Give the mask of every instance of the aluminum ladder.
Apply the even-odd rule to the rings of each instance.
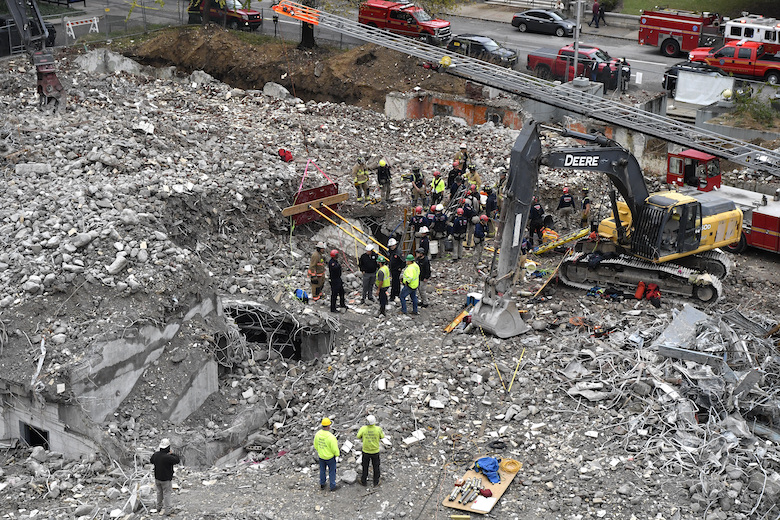
[[[780,176],[780,150],[770,150],[747,142],[734,139],[643,110],[576,90],[567,84],[561,85],[473,58],[452,53],[443,48],[398,35],[342,17],[288,0],[283,0],[272,8],[275,12],[352,37],[392,49],[425,60],[441,71],[514,94],[528,98],[590,118],[625,128],[725,159],[752,169]]]

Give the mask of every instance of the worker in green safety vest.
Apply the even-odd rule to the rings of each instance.
[[[379,254],[377,261],[380,266],[376,274],[376,283],[380,305],[380,307],[378,315],[385,316],[388,299],[387,291],[391,284],[391,274],[388,266],[387,265],[387,258]]]

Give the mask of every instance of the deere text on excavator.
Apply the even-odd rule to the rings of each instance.
[[[722,290],[721,279],[727,276],[732,264],[727,254],[717,249],[740,241],[743,215],[733,201],[722,198],[711,192],[685,194],[675,191],[648,192],[641,169],[635,157],[617,142],[602,135],[582,133],[545,127],[564,136],[584,141],[587,145],[543,150],[537,122],[527,122],[512,148],[509,179],[499,227],[500,253],[494,259],[482,299],[473,312],[472,323],[500,337],[510,337],[527,329],[510,300],[503,295],[510,289],[512,275],[517,266],[523,236],[527,228],[529,211],[538,182],[540,166],[605,173],[615,188],[610,193],[612,215],[598,224],[597,240],[564,260],[559,270],[559,278],[567,285],[584,289],[609,285],[633,290],[639,282],[655,283],[666,293],[707,303],[716,301]],[[619,201],[615,189],[623,198]]]

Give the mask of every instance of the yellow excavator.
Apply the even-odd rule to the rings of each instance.
[[[472,312],[472,323],[499,337],[510,337],[528,330],[512,301],[503,295],[510,289],[539,176],[539,166],[605,173],[621,197],[619,201],[614,189],[611,193],[612,215],[598,224],[598,240],[565,259],[557,273],[564,284],[584,289],[608,285],[633,290],[640,281],[657,284],[663,293],[709,303],[716,301],[722,291],[721,279],[728,275],[732,264],[727,254],[717,249],[740,241],[743,214],[731,200],[721,198],[714,192],[683,193],[672,191],[649,193],[636,158],[617,142],[602,135],[582,133],[547,127],[565,137],[573,137],[588,144],[583,146],[556,148],[544,152],[539,134],[539,124],[531,121],[524,126],[511,152],[510,169],[497,237],[501,251],[494,256],[482,299]]]

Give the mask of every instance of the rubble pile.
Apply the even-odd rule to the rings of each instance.
[[[416,162],[426,171],[446,170],[460,142],[467,140],[487,183],[493,183],[506,163],[516,133],[489,125],[470,128],[453,119],[391,121],[381,115],[341,104],[302,102],[272,84],[263,92],[234,89],[199,73],[181,79],[158,72],[81,72],[69,58],[59,65],[71,96],[66,110],[54,116],[35,109],[34,78],[25,60],[6,60],[0,72],[0,102],[6,115],[0,130],[3,172],[0,271],[0,321],[20,352],[2,357],[7,378],[28,383],[41,337],[50,346],[39,379],[65,382],[68,364],[79,358],[97,336],[140,320],[161,321],[178,313],[187,294],[215,290],[224,298],[272,302],[282,311],[337,332],[330,354],[308,362],[285,358],[268,345],[243,343],[242,357],[221,364],[219,390],[181,426],[159,420],[157,406],[176,379],[179,352],[170,348],[103,428],[105,435],[126,445],[132,460],[122,465],[103,456],[75,460],[38,448],[12,448],[5,454],[0,490],[2,513],[17,518],[147,518],[155,503],[148,457],[162,436],[171,438],[174,452],[211,452],[212,468],[185,463],[177,472],[175,501],[181,518],[306,518],[337,510],[343,518],[431,518],[445,512],[440,503],[475,456],[488,453],[522,462],[523,468],[490,517],[505,519],[580,518],[746,518],[777,516],[780,496],[779,435],[771,426],[777,410],[774,320],[762,313],[777,312],[777,281],[751,272],[724,284],[726,300],[704,312],[666,300],[659,310],[640,299],[603,300],[551,284],[540,297],[517,302],[534,331],[508,340],[493,339],[463,325],[448,335],[441,331],[466,304],[467,293],[481,290],[482,275],[471,250],[458,264],[434,259],[430,306],[414,318],[393,314],[380,322],[374,306],[358,304],[359,280],[354,262],[345,265],[350,311],[333,317],[325,300],[307,305],[293,298],[294,288],[308,288],[306,270],[312,245],[323,238],[351,253],[319,224],[292,230],[280,213],[298,189],[327,183],[309,163],[310,158],[345,190],[351,189],[350,172],[358,153],[374,160],[384,156],[399,175]],[[382,455],[383,481],[378,489],[347,485],[336,493],[319,492],[312,438],[323,415],[331,418],[342,448],[338,479],[354,485],[360,471],[360,444],[354,436],[370,412],[387,435]],[[349,202],[342,207],[347,216],[368,215],[389,232],[400,221],[401,204],[377,211]],[[545,172],[546,203],[553,208],[560,185],[584,181]],[[394,183],[393,198],[406,202],[406,190],[400,179]],[[734,283],[750,299],[728,301]],[[277,149],[291,149],[295,161],[284,163]],[[551,272],[560,258],[538,259]],[[541,284],[530,280],[521,287],[534,294]],[[207,334],[207,324],[199,324],[193,335]]]

